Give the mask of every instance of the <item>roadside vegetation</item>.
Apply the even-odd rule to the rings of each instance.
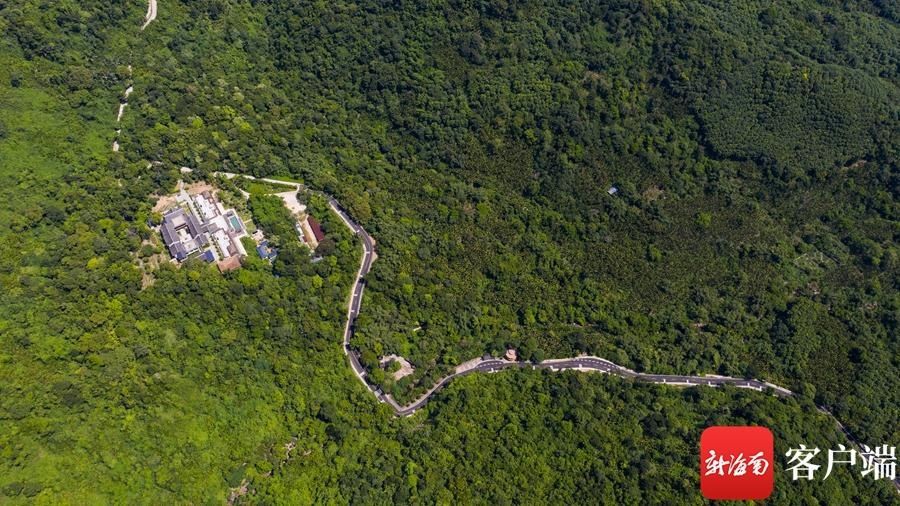
[[[865,439],[896,439],[900,412],[897,327],[897,138],[900,97],[896,64],[900,40],[895,11],[881,4],[850,2],[843,8],[810,1],[654,5],[631,2],[584,2],[571,5],[445,3],[414,6],[305,5],[273,0],[254,5],[225,2],[170,7],[168,18],[144,36],[145,93],[136,95],[135,138],[126,156],[167,158],[209,171],[226,169],[258,175],[291,174],[335,195],[378,241],[379,259],[370,275],[354,342],[374,371],[378,357],[394,353],[410,359],[417,372],[385,387],[399,399],[412,399],[463,360],[515,347],[526,361],[591,352],[642,371],[754,376],[810,393]]]
[[[224,501],[231,487],[250,484],[246,502],[322,503],[591,501],[697,503],[696,437],[710,423],[755,423],[773,428],[778,445],[835,447],[841,436],[810,402],[825,404],[861,441],[875,445],[900,441],[897,223],[900,13],[886,2],[653,2],[364,4],[220,0],[166,2],[156,22],[137,36],[146,5],[25,1],[0,5],[0,396],[0,501],[88,504]],[[359,261],[359,244],[316,196],[308,202],[333,245],[318,263],[288,239],[290,225],[273,200],[255,195],[250,205],[279,236],[280,254],[272,266],[258,259],[225,276],[199,262],[161,267],[144,290],[132,254],[141,250],[155,195],[167,194],[181,177],[207,178],[219,171],[292,176],[337,196],[378,242],[379,259],[369,277],[355,344],[371,359],[393,353],[412,361],[416,372],[389,386],[398,398],[411,398],[460,361],[513,346],[526,361],[590,351],[636,369],[664,373],[718,373],[766,378],[802,393],[796,401],[731,390],[672,390],[592,375],[519,372],[470,377],[453,383],[412,419],[395,419],[354,378],[340,347],[348,291]],[[826,482],[788,483],[778,468],[777,503],[884,504],[897,498],[889,488],[840,471]],[[121,124],[120,153],[111,152],[117,104],[132,63],[134,90]]]
[[[236,186],[243,189],[252,195],[264,195],[282,192],[291,191],[295,189],[295,187],[291,185],[281,185],[263,181],[252,180],[243,178],[236,178],[232,180]]]

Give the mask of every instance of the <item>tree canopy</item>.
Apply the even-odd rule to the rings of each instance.
[[[716,423],[761,424],[776,431],[777,452],[800,443],[830,448],[845,440],[812,403],[826,405],[862,442],[896,444],[900,437],[898,189],[900,12],[893,3],[866,0],[706,1],[297,2],[285,0],[165,1],[154,24],[139,31],[146,6],[138,2],[0,2],[0,446],[0,501],[51,504],[221,502],[247,484],[247,503],[371,503],[536,502],[698,503],[695,443],[703,427]],[[329,236],[329,253],[313,264],[293,235],[289,218],[261,182],[250,186],[253,210],[282,243],[275,263],[252,260],[226,275],[200,262],[161,266],[146,284],[136,263],[147,243],[155,196],[171,193],[178,179],[211,179],[214,171],[292,177],[336,196],[379,243],[353,345],[368,357],[399,354],[416,366],[414,375],[381,385],[401,400],[413,398],[462,361],[515,346],[526,361],[591,352],[639,370],[663,373],[714,373],[765,378],[803,394],[790,401],[755,392],[703,389],[674,390],[592,375],[520,372],[468,377],[454,382],[413,418],[397,420],[358,383],[340,350],[347,298],[359,261],[359,243],[316,195],[307,202]],[[792,483],[778,469],[775,503],[885,504],[897,497],[887,485],[840,472],[826,482]],[[115,115],[128,85],[135,88],[120,124]]]

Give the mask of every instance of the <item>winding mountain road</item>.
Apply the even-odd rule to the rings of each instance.
[[[343,209],[335,198],[326,195],[331,208],[348,228],[360,238],[363,248],[361,262],[352,287],[343,339],[343,349],[355,374],[367,389],[371,391],[379,401],[390,405],[398,416],[410,416],[427,403],[434,394],[455,378],[474,373],[493,373],[507,369],[548,369],[552,371],[569,370],[604,373],[643,382],[680,387],[716,387],[729,386],[760,391],[767,391],[779,397],[792,397],[795,393],[781,386],[760,380],[708,375],[704,376],[651,374],[637,372],[600,357],[590,356],[545,360],[538,363],[511,361],[488,356],[469,361],[457,367],[454,372],[442,378],[418,399],[404,406],[395,401],[391,396],[366,380],[367,372],[360,362],[358,352],[352,348],[351,341],[361,306],[366,277],[376,257],[374,239]],[[832,419],[838,429],[858,451],[862,451],[862,446],[825,406],[816,406],[819,411]],[[900,476],[892,481],[896,491],[900,494]],[[274,183],[278,180],[267,180]],[[297,185],[298,190],[303,186]]]
[[[401,405],[388,394],[368,382],[366,369],[361,365],[358,351],[352,348],[351,342],[361,307],[365,285],[365,278],[377,256],[375,240],[350,215],[335,198],[323,192],[315,192],[325,196],[331,209],[350,230],[360,239],[363,249],[359,268],[351,289],[342,343],[344,352],[348,357],[352,370],[364,385],[382,402],[389,404],[399,416],[409,416],[426,404],[433,395],[454,378],[477,372],[490,373],[513,368],[547,369],[553,371],[573,370],[587,372],[594,371],[650,383],[682,387],[692,387],[696,386],[713,387],[729,386],[760,391],[769,391],[778,397],[789,397],[796,394],[788,389],[762,380],[711,375],[700,376],[692,375],[668,375],[637,372],[600,357],[584,355],[570,358],[550,359],[537,363],[514,361],[487,356],[469,361],[457,367],[454,372],[442,378],[429,390],[408,405]],[[294,187],[299,190],[313,191],[298,183],[226,172],[214,172],[213,176],[223,176],[227,178],[241,177]],[[842,431],[850,437],[843,425],[824,407],[818,406],[819,411],[831,417]]]
[[[397,416],[410,416],[427,403],[434,394],[455,378],[474,373],[494,373],[502,370],[515,368],[548,369],[552,371],[574,370],[599,372],[651,383],[683,387],[707,386],[712,387],[730,386],[768,392],[781,397],[789,397],[795,395],[790,390],[761,380],[718,376],[664,375],[637,372],[600,357],[590,356],[545,360],[539,363],[528,363],[488,357],[471,360],[457,367],[454,372],[442,378],[418,399],[406,405],[401,405],[378,387],[369,383],[366,378],[367,373],[359,360],[359,352],[351,347],[351,341],[359,314],[366,282],[365,278],[377,256],[375,249],[375,241],[345,210],[334,197],[320,192],[327,198],[329,207],[353,233],[360,238],[363,252],[350,295],[342,345],[344,352],[348,357],[352,370],[366,388],[372,392],[379,401],[390,405]],[[822,406],[817,406],[818,410],[831,418],[843,435],[859,450],[861,445],[829,410]],[[148,8],[141,31],[145,30],[157,17],[157,0],[148,0]],[[263,181],[293,186],[299,191],[306,189],[302,184],[267,178],[258,178]],[[121,119],[127,100],[133,89],[130,85],[125,92],[125,99],[118,110],[117,122]],[[238,176],[254,179],[254,177],[222,172],[218,173],[230,178]],[[896,489],[900,494],[900,477],[892,481]],[[114,151],[118,151],[118,142],[114,142]]]
[[[374,240],[340,205],[334,197],[328,197],[329,205],[347,227],[360,238],[363,248],[360,266],[352,286],[343,338],[344,353],[349,357],[351,366],[355,374],[380,401],[389,404],[399,416],[409,416],[424,405],[432,395],[454,378],[477,372],[495,372],[506,369],[517,368],[546,369],[553,371],[571,370],[600,372],[651,383],[685,387],[696,386],[731,386],[762,391],[770,390],[774,395],[790,396],[794,393],[785,388],[759,380],[717,376],[668,375],[640,373],[599,357],[589,356],[545,360],[539,363],[512,361],[491,357],[486,357],[468,362],[440,380],[428,391],[408,405],[402,406],[388,394],[368,382],[366,369],[360,364],[358,352],[352,348],[351,341],[361,306],[365,284],[365,279],[376,257]]]

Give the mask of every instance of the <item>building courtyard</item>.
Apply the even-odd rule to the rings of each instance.
[[[227,209],[216,197],[213,191],[207,190],[191,195],[182,187],[176,197],[176,206],[163,214],[160,230],[164,243],[174,261],[183,262],[189,258],[196,257],[208,262],[215,262],[220,269],[224,271],[240,267],[240,258],[248,255],[240,239],[249,235],[245,226],[235,209]]]

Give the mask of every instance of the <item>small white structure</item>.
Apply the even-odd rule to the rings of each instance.
[[[219,215],[217,211],[217,207],[212,204],[204,195],[200,194],[200,195],[195,196],[194,200],[201,216],[205,220],[210,220]],[[224,219],[222,224],[224,226]]]

